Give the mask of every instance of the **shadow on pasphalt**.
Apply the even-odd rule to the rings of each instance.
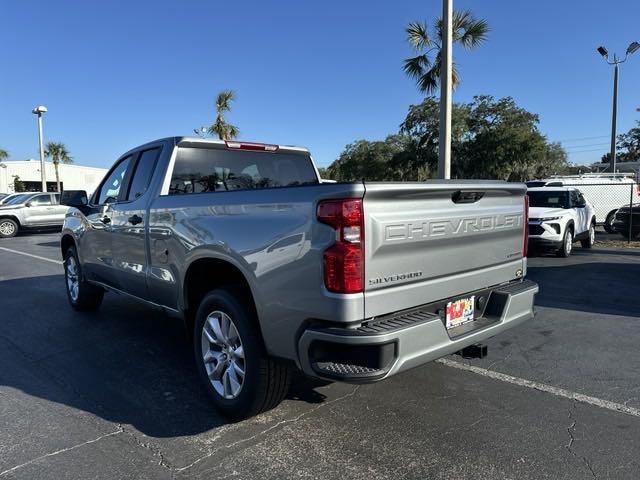
[[[527,274],[528,278],[540,284],[540,291],[536,298],[535,305],[595,313],[640,317],[640,300],[636,291],[637,280],[640,273],[640,264],[636,262],[624,263],[604,262],[568,263],[568,259],[558,259],[558,264],[550,266],[529,266]],[[611,254],[620,254],[620,251],[612,251]]]
[[[24,278],[0,282],[2,305],[0,315],[0,385],[20,390],[28,394],[88,412],[112,422],[132,425],[147,436],[162,437],[194,435],[224,425],[228,421],[218,414],[208,400],[196,374],[191,346],[180,321],[168,317],[161,311],[113,294],[108,294],[101,308],[94,313],[77,313],[67,305],[62,274]],[[325,395],[315,389],[324,384],[300,376],[294,380],[288,399],[317,404],[325,401]]]

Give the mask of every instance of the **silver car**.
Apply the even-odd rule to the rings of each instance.
[[[59,204],[59,193],[22,193],[14,196],[4,204],[0,206],[0,238],[6,238],[15,236],[21,230],[32,228],[53,227],[62,227],[68,207]]]

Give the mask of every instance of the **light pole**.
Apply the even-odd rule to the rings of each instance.
[[[40,161],[41,171],[42,191],[47,193],[46,176],[44,157],[43,136],[42,119],[42,114],[47,112],[47,108],[44,106],[37,106],[31,111],[38,116],[38,129],[39,147]]]
[[[616,173],[616,144],[617,104],[618,90],[619,64],[624,63],[630,55],[636,52],[640,47],[640,43],[636,42],[632,42],[626,50],[625,56],[621,61],[615,53],[613,56],[613,61],[609,60],[607,48],[601,46],[597,48],[598,53],[602,56],[609,65],[614,65],[613,95],[612,116],[611,142],[610,153],[610,162],[612,169],[612,173]]]
[[[451,127],[452,105],[452,26],[453,7],[452,4],[453,0],[443,0],[443,30],[440,87],[440,108],[439,131],[439,149],[438,178],[443,179],[449,179],[451,166]]]

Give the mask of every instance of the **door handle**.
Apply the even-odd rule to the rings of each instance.
[[[128,218],[128,222],[132,224],[132,225],[136,225],[142,223],[143,219],[139,216],[134,214],[134,215]]]

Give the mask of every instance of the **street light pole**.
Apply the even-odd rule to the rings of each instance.
[[[610,157],[610,162],[612,169],[612,173],[616,173],[616,152],[617,108],[619,69],[619,64],[624,63],[630,55],[640,49],[640,43],[633,41],[628,47],[625,56],[621,61],[614,53],[613,61],[609,61],[608,52],[606,48],[602,46],[597,48],[598,53],[602,56],[609,65],[614,65],[613,95],[612,116],[611,136]]]
[[[451,163],[451,126],[452,104],[452,32],[453,0],[443,0],[443,32],[441,65],[440,92],[439,146],[438,178],[443,179],[450,179]]]
[[[31,111],[38,116],[38,135],[39,143],[40,165],[41,173],[42,191],[45,192],[47,191],[45,166],[44,157],[43,137],[42,116],[43,113],[47,112],[47,108],[43,106],[37,106]]]
[[[617,151],[616,153],[617,119],[617,106],[618,86],[619,66],[617,62],[617,58],[614,56],[615,67],[614,68],[613,100],[612,113],[611,145],[610,154],[610,160],[612,168],[612,173],[616,173],[616,159]]]

